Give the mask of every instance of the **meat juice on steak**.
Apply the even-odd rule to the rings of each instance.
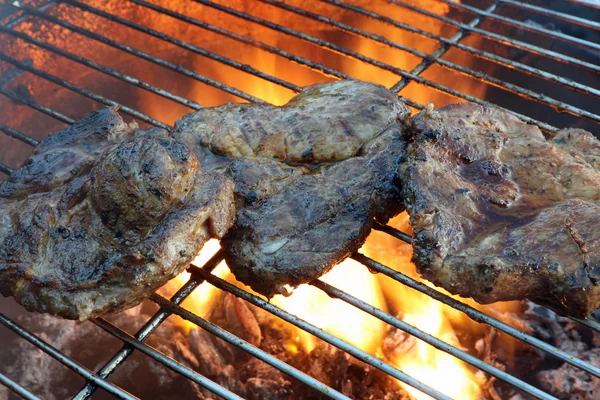
[[[24,165],[0,185],[0,294],[11,295],[28,310],[49,313],[67,318],[82,320],[132,307],[186,268],[208,239],[223,236],[232,224],[234,216],[233,182],[218,173],[203,170],[194,154],[184,145],[174,140],[163,129],[137,130],[134,125],[126,125],[113,109],[103,109],[42,140]]]
[[[537,127],[526,124],[507,112],[463,102],[437,110],[427,109],[408,121],[415,140],[407,149],[407,160],[399,167],[405,202],[413,230],[414,261],[423,277],[455,294],[473,298],[481,303],[528,298],[560,312],[583,318],[600,306],[600,162],[600,143],[589,132],[569,129],[560,131],[548,141]]]
[[[268,297],[286,291],[284,285],[296,286],[316,278],[353,253],[361,246],[370,230],[373,218],[384,223],[403,209],[397,182],[397,167],[405,149],[406,137],[403,122],[410,112],[398,96],[382,86],[358,81],[339,81],[308,87],[283,107],[249,104],[228,104],[191,113],[176,122],[173,137],[189,146],[196,154],[205,168],[212,168],[234,178],[238,220],[222,241],[227,263],[238,279]]]

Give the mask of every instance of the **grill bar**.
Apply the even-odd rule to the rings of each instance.
[[[11,168],[1,163],[0,164],[0,172],[5,173],[3,174],[10,175],[13,171],[14,173],[14,169]]]
[[[46,72],[30,66],[22,62],[0,53],[0,60],[7,62],[19,68],[45,79],[58,85],[73,91],[107,106],[117,107],[124,112],[143,121],[168,130],[169,126],[144,114],[133,109],[106,98],[102,96],[64,80]]]
[[[36,140],[29,137],[5,125],[0,123],[0,131],[1,131],[7,135],[12,137],[25,143],[31,146],[35,146],[39,143]]]
[[[204,319],[199,317],[183,308],[174,304],[163,297],[156,294],[154,294],[149,298],[162,308],[166,309],[171,313],[179,316],[184,319],[193,323],[232,345],[241,349],[251,355],[276,368],[281,371],[315,389],[328,397],[341,400],[344,399],[349,400],[348,397],[285,363],[245,341]]]
[[[600,332],[600,323],[596,321],[592,320],[582,319],[571,317],[569,318],[589,328],[598,332]]]
[[[56,111],[50,109],[36,102],[22,97],[13,92],[1,87],[0,88],[0,94],[4,95],[12,100],[28,106],[49,116],[67,124],[71,124],[76,121]]]
[[[120,340],[139,351],[152,358],[158,361],[165,366],[174,371],[184,376],[194,382],[216,394],[228,400],[241,400],[242,398],[207,378],[163,354],[152,347],[137,340],[132,336],[121,330],[102,318],[95,318],[92,322]]]
[[[499,0],[503,3],[516,7],[524,9],[548,16],[563,20],[564,21],[598,30],[600,27],[600,23],[568,14],[541,7],[512,0]],[[570,1],[580,3],[584,3],[591,7],[599,8],[600,6],[597,2],[594,2],[582,0],[567,0]]]
[[[5,24],[5,26],[11,28],[22,22],[27,18],[27,13],[23,13],[19,16],[18,16]],[[37,6],[36,8],[43,11],[44,10],[48,9],[56,5],[56,1],[54,0],[50,0]],[[16,9],[20,8],[18,2],[14,1],[10,5]]]
[[[40,400],[40,398],[36,396],[20,385],[10,379],[6,376],[0,372],[0,384],[2,384],[25,399],[30,400]]]
[[[200,82],[214,87],[248,101],[253,102],[261,102],[262,100],[247,94],[239,90],[211,79],[178,65],[169,62],[165,60],[109,39],[103,36],[79,27],[68,22],[59,19],[29,6],[21,5],[21,8],[27,12],[38,17],[49,21],[102,43],[145,60],[156,64],[176,72],[181,73]],[[70,1],[64,1],[70,4]]]
[[[489,325],[521,341],[546,352],[559,359],[593,375],[600,378],[600,369],[544,342],[520,331],[503,322],[480,311],[466,304],[456,300],[411,278],[357,252],[352,258],[366,266],[370,269],[383,274],[401,283],[449,306],[462,312],[475,321]]]
[[[397,49],[402,50],[419,57],[423,59],[421,63],[410,72],[418,76],[430,66],[435,63],[439,64],[454,70],[458,71],[492,85],[503,89],[538,101],[560,110],[568,112],[572,114],[586,117],[600,122],[600,116],[594,114],[582,109],[578,108],[536,92],[521,87],[489,76],[480,71],[475,71],[463,66],[439,58],[447,52],[450,47],[444,44],[431,55],[422,52],[396,43],[377,35],[374,35],[364,31],[311,12],[287,4],[280,1],[272,0],[260,0],[260,1],[295,13],[319,21],[327,23],[346,31],[351,32]],[[392,87],[391,91],[398,92],[406,86],[411,80],[404,77],[400,82]],[[460,32],[450,40],[459,41],[464,37],[464,33]],[[469,24],[475,26],[482,22],[482,18],[477,18]],[[494,3],[489,9],[495,8]]]
[[[444,3],[460,9],[468,10],[481,16],[500,21],[509,25],[522,29],[539,33],[551,38],[558,39],[570,44],[575,44],[585,46],[596,50],[600,49],[600,44],[592,42],[568,35],[558,31],[551,30],[538,26],[532,24],[528,24],[511,18],[506,17],[484,10],[451,0],[439,0]],[[498,3],[507,3],[502,0],[499,0]],[[586,22],[593,24],[590,20]]]
[[[412,242],[412,237],[409,235],[394,228],[387,225],[384,225],[376,221],[374,221],[373,225],[373,229],[381,231],[386,233],[409,244]]]
[[[593,88],[563,77],[496,55],[447,38],[424,31],[374,12],[336,0],[322,0],[326,2],[346,10],[350,10],[404,30],[413,33],[432,39],[439,41],[444,44],[449,46],[458,48],[468,53],[489,61],[544,79],[579,91],[583,93],[600,96],[600,90]]]
[[[587,7],[592,8],[600,9],[600,2],[599,4],[597,0],[566,0],[567,2],[579,5],[582,5]]]
[[[98,371],[98,375],[104,379],[114,372],[133,352],[134,348],[126,344]],[[169,317],[171,313],[162,309],[155,313],[153,317],[141,327],[134,336],[136,340],[143,342],[157,329],[159,325]],[[180,288],[170,299],[174,304],[178,305],[184,301],[193,291],[198,286],[205,280],[202,279],[190,279],[187,283]],[[223,258],[221,249],[211,259],[206,262],[202,268],[205,271],[210,272],[216,268]],[[80,400],[90,398],[97,388],[97,386],[88,383],[81,391],[74,396],[74,399]]]
[[[438,49],[428,58],[423,58],[420,64],[415,67],[411,72],[411,73],[419,75],[422,73],[435,63],[439,63],[442,61],[441,57],[448,52],[451,47],[451,44],[442,43]],[[392,87],[393,91],[399,92],[409,84],[411,80],[404,77]],[[468,31],[460,30],[450,40],[451,43],[457,43],[470,33]],[[479,15],[471,21],[467,26],[475,27],[482,23],[485,18]],[[486,10],[488,12],[494,11],[497,7],[497,2],[493,2]]]
[[[85,378],[89,381],[121,399],[133,400],[138,399],[125,391],[100,377],[74,361],[58,350],[29,332],[12,321],[4,315],[0,313],[0,323],[40,349],[61,363]]]
[[[412,5],[399,0],[390,0],[394,4],[412,10],[458,27],[466,31],[474,32],[503,44],[539,55],[547,57],[564,63],[570,66],[575,65],[587,69],[591,71],[600,72],[600,66],[544,48],[491,32],[474,27],[470,27],[465,24]]]
[[[359,299],[320,280],[317,280],[310,283],[330,296],[344,301],[392,326],[397,328],[429,344],[439,350],[446,352],[463,361],[537,398],[542,399],[557,399],[532,386],[497,368],[492,366],[469,354],[401,320]]]
[[[336,337],[309,323],[277,307],[257,296],[252,294],[200,269],[194,269],[193,273],[199,273],[209,282],[215,287],[233,294],[271,313],[328,343],[346,352],[359,360],[368,364],[405,383],[436,399],[452,400],[449,397],[433,389],[401,371]]]

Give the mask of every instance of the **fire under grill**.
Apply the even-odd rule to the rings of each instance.
[[[309,2],[217,2],[198,0],[184,4],[138,0],[109,3],[66,1],[16,2],[0,10],[0,106],[0,132],[0,171],[8,176],[25,158],[27,153],[16,156],[18,149],[35,146],[42,137],[102,106],[113,106],[142,124],[166,128],[183,113],[228,101],[266,102],[264,92],[243,82],[256,81],[286,100],[308,83],[338,79],[356,78],[383,83],[401,96],[414,110],[421,110],[433,95],[437,106],[461,100],[502,107],[550,134],[565,126],[583,127],[597,134],[600,121],[600,22],[600,6],[594,1],[580,1],[527,3],[515,0],[468,2],[433,0],[423,4],[393,0],[374,6],[369,2],[328,0]],[[144,342],[170,316],[175,314],[328,397],[339,399],[348,397],[287,363],[180,306],[203,281],[260,308],[343,351],[374,368],[437,399],[451,398],[376,356],[211,273],[224,258],[220,250],[202,266],[190,265],[190,278],[170,299],[155,293],[150,298],[160,309],[133,335],[102,318],[89,321],[123,342],[122,348],[97,371],[91,371],[2,313],[0,323],[84,378],[88,382],[73,398],[89,398],[99,388],[119,398],[137,398],[108,380],[136,350],[225,399],[240,398],[235,394]],[[369,269],[457,310],[478,323],[484,324],[599,379],[598,367],[358,252],[351,257]],[[310,285],[414,337],[535,398],[550,399],[555,397],[493,365],[319,279]],[[0,374],[0,382],[26,399],[38,398],[32,392],[16,383],[15,378]],[[272,70],[255,57],[252,62],[243,62],[244,52],[258,52],[286,67]],[[390,226],[375,225],[374,229],[410,244],[411,236]],[[411,46],[377,30],[383,26],[412,36]],[[600,333],[600,324],[592,319],[574,321]],[[401,68],[392,57],[381,56],[382,50],[407,57]],[[200,55],[207,65],[200,67],[180,54]],[[194,92],[174,83],[177,79],[196,85]],[[214,73],[214,68],[237,72],[234,78]],[[204,33],[210,40],[203,42],[190,32]],[[397,15],[410,15],[414,23],[405,22]],[[229,21],[237,20],[239,28],[229,30]],[[130,34],[114,40],[116,30]],[[150,16],[164,23],[150,25]],[[149,74],[151,69],[161,69],[161,74]],[[306,50],[294,52],[300,42]],[[303,69],[303,79],[293,77]],[[174,115],[160,111],[174,108]],[[87,73],[75,75],[76,67]]]

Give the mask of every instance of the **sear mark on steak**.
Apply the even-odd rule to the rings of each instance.
[[[384,223],[403,209],[397,179],[398,164],[404,155],[406,136],[402,122],[409,116],[409,110],[396,95],[382,86],[356,81],[340,81],[308,87],[283,107],[262,105],[230,104],[189,114],[176,122],[173,137],[189,146],[196,153],[204,168],[212,168],[232,177],[236,186],[237,222],[222,241],[227,263],[237,278],[268,297],[285,292],[284,285],[296,286],[315,279],[352,254],[361,246],[370,230],[374,218]]]
[[[193,152],[160,129],[137,130],[134,125],[126,125],[113,109],[104,109],[41,141],[23,167],[14,172],[0,187],[0,292],[6,296],[11,295],[27,309],[81,320],[126,309],[139,303],[153,291],[184,270],[209,238],[222,237],[232,224],[234,216],[233,182],[218,173],[203,170]]]
[[[463,102],[436,110],[427,110],[410,119],[409,125],[415,137],[407,152],[407,161],[399,167],[405,201],[413,229],[414,261],[425,278],[453,293],[472,298],[481,303],[528,298],[560,312],[583,318],[600,307],[600,142],[587,132],[573,129],[563,130],[547,141],[537,127],[527,125],[506,112]]]

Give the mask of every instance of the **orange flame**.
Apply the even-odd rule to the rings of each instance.
[[[276,305],[367,352],[373,353],[377,351],[383,337],[385,327],[383,322],[363,312],[342,300],[331,298],[321,290],[309,285],[302,285],[294,291],[290,297],[277,296],[271,301]],[[358,262],[349,259],[343,262],[321,277],[323,281],[372,305],[381,309],[386,309],[384,300],[379,283],[374,275]],[[315,337],[299,329],[297,339],[309,353],[315,346]]]

